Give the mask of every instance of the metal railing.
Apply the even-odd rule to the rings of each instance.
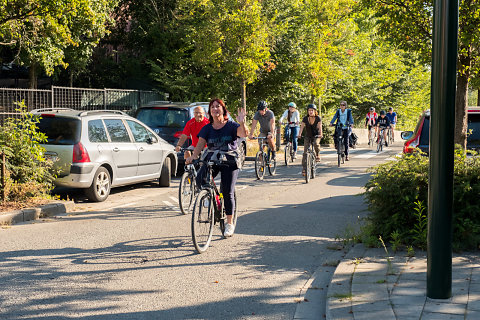
[[[0,88],[0,124],[2,124],[6,118],[19,116],[16,103],[24,101],[28,111],[35,109],[42,108],[56,107],[69,108],[77,110],[88,110],[111,109],[124,111],[128,113],[132,112],[142,105],[151,101],[164,100],[164,94],[152,91],[131,90],[117,89],[99,89],[81,88],[52,86],[51,90]]]

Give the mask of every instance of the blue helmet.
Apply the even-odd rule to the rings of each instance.
[[[309,109],[312,109],[317,110],[317,109],[316,105],[312,103],[313,104],[309,104],[307,107],[307,111]]]
[[[297,106],[294,102],[290,102],[290,104],[289,102],[287,106],[290,107],[297,108]]]

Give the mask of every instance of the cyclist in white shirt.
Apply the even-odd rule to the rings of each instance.
[[[293,148],[294,152],[294,160],[296,156],[298,144],[298,136],[299,130],[300,116],[295,103],[291,101],[288,105],[288,109],[283,113],[279,120],[279,125],[281,125],[284,119],[287,119],[287,123],[285,126],[285,134],[284,132],[285,139],[288,143],[290,135],[291,135]]]

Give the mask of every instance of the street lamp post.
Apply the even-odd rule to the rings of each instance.
[[[433,30],[431,97],[430,152],[430,168],[428,198],[428,228],[427,251],[427,297],[437,299],[447,299],[451,297],[452,275],[452,231],[453,197],[454,145],[455,94],[456,88],[456,73],[458,30],[458,2],[453,0],[435,0],[434,5]]]

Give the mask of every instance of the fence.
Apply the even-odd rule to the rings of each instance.
[[[22,89],[0,88],[0,125],[7,117],[14,117],[18,115],[16,102],[24,101],[29,111],[34,109],[59,107],[80,110],[88,110],[109,109],[120,110],[128,112],[136,109],[143,104],[153,101],[165,99],[163,94],[151,91],[113,89],[97,89],[64,87],[52,86],[51,90],[29,89]]]
[[[7,201],[6,200],[6,157],[4,152],[0,152],[0,157],[1,161],[0,168],[0,175],[1,193],[1,197],[3,202]]]

